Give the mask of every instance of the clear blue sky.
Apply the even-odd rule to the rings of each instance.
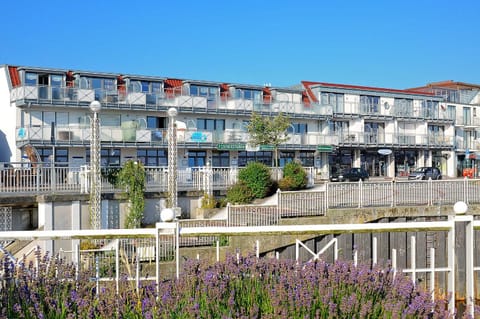
[[[360,85],[401,89],[423,85],[432,81],[451,80],[480,84],[480,0],[427,0],[341,1],[329,0],[265,1],[259,0],[225,1],[127,1],[85,0],[79,1],[17,0],[1,2],[0,64],[22,65],[157,76],[223,82],[281,86],[290,86],[303,80]]]

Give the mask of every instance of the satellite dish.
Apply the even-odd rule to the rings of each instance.
[[[390,155],[392,152],[392,150],[388,149],[379,149],[378,152],[380,155]]]

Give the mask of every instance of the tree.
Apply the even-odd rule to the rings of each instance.
[[[249,134],[249,144],[254,146],[265,145],[271,145],[274,149],[274,166],[278,167],[278,147],[280,145],[288,140],[287,128],[291,125],[289,117],[284,115],[280,112],[277,116],[274,117],[262,116],[254,112],[248,125],[247,126],[247,130]]]
[[[122,169],[118,172],[117,179],[117,185],[123,188],[129,200],[129,211],[125,223],[125,228],[137,228],[141,227],[141,222],[143,217],[143,213],[145,205],[144,199],[145,183],[145,170],[143,164],[140,162],[136,162],[129,160],[124,165]]]

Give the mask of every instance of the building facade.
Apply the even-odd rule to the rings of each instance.
[[[271,166],[273,162],[273,148],[267,144],[253,150],[247,146],[248,138],[246,126],[253,112],[267,116],[274,116],[281,112],[290,118],[289,140],[280,147],[280,166],[297,159],[306,167],[314,167],[318,177],[326,179],[333,170],[349,167],[363,167],[373,176],[405,176],[416,167],[435,166],[440,168],[444,176],[454,177],[462,174],[466,163],[464,158],[476,153],[477,124],[475,120],[476,108],[480,98],[478,86],[470,85],[467,97],[463,92],[461,101],[454,103],[431,87],[400,90],[305,81],[289,88],[133,75],[5,65],[0,68],[0,162],[29,162],[26,146],[34,146],[38,161],[76,167],[90,163],[90,103],[96,99],[102,106],[100,114],[101,166],[117,166],[130,159],[142,161],[146,166],[167,166],[168,160],[167,134],[168,120],[167,110],[173,106],[178,110],[177,125],[178,168],[185,169],[204,166],[208,163],[215,167],[242,167],[251,161],[259,161]]]

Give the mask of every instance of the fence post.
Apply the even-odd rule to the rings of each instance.
[[[99,286],[100,278],[99,263],[99,259],[97,254],[95,252],[96,273],[96,292],[97,298],[99,295]]]
[[[282,211],[283,206],[282,203],[282,192],[279,187],[278,189],[277,187],[277,207],[279,211]]]
[[[358,183],[359,187],[359,191],[358,189],[359,195],[358,208],[361,208],[362,207],[363,195],[363,184],[361,179],[359,179]]]
[[[463,184],[464,189],[463,194],[464,192],[464,197],[463,201],[468,205],[469,204],[468,199],[468,178],[466,177],[464,177],[464,186]]]
[[[228,201],[227,206],[227,227],[228,227],[232,226],[230,225],[231,213],[231,205]]]
[[[447,293],[450,294],[450,298],[448,308],[451,314],[455,314],[455,216],[449,216],[449,220],[451,223],[451,227],[447,235],[447,243],[448,265],[449,272],[448,277],[448,284],[447,282],[448,289]]]
[[[325,213],[329,208],[329,183],[327,183],[329,182],[325,183],[326,188],[325,193]]]
[[[179,244],[180,237],[179,239],[180,233],[179,235],[180,228],[179,226],[180,224],[177,220],[175,226],[175,237],[176,253],[176,257],[175,255],[176,261],[176,276],[177,280],[179,278],[179,274],[180,252],[180,242]]]
[[[466,259],[465,261],[466,265],[465,269],[466,273],[466,298],[467,312],[472,316],[474,316],[474,304],[475,300],[474,291],[475,293],[474,286],[475,281],[474,270],[474,240],[475,240],[473,224],[473,215],[468,215],[470,216],[465,216],[467,222],[465,227],[466,239],[465,251]]]
[[[396,249],[392,249],[392,258],[391,256],[392,261],[392,265],[393,277],[395,278],[397,270],[397,251]]]
[[[119,289],[120,271],[120,255],[119,257],[120,249],[120,240],[118,239],[116,240],[115,249],[115,274],[116,286],[116,290],[117,296],[119,293]]]
[[[375,266],[377,263],[377,238],[375,235],[372,239],[372,266]]]
[[[436,300],[435,299],[435,248],[431,247],[433,248],[430,248],[430,290],[432,294],[432,301]]]
[[[414,286],[418,285],[416,283],[416,240],[415,236],[411,236],[411,253],[410,255],[411,263],[410,267],[412,271],[411,278],[414,285]]]
[[[57,187],[56,182],[57,184],[56,174],[56,170],[55,163],[52,159],[51,166],[51,187],[52,191],[56,191]],[[55,156],[54,154],[53,156]]]
[[[433,204],[433,183],[431,178],[429,178],[427,182],[427,189],[428,197],[428,201],[427,205],[430,206],[434,205]]]
[[[391,182],[391,196],[392,200],[391,203],[391,207],[395,207],[396,206],[395,197],[395,190],[396,186],[395,177]]]

